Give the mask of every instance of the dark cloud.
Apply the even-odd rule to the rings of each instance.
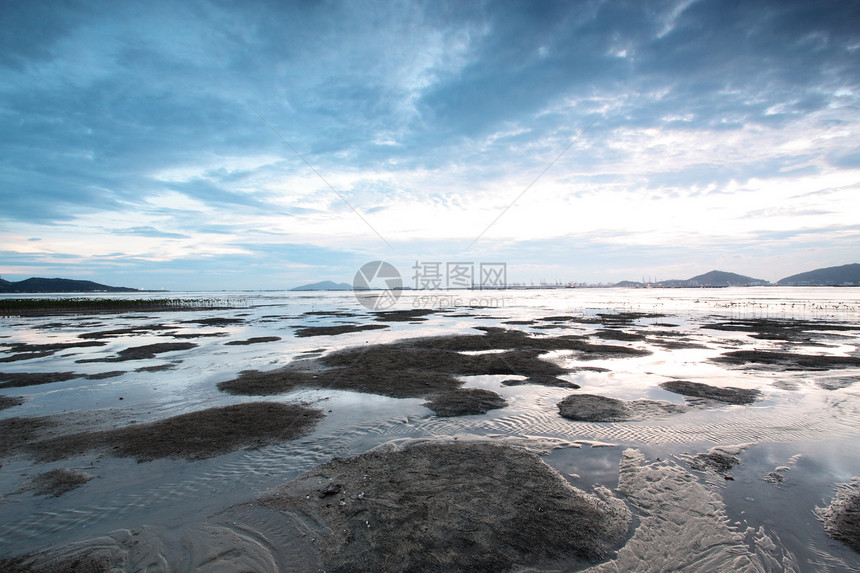
[[[2,26],[0,37],[0,65],[19,70],[33,62],[50,60],[53,55],[57,42],[94,15],[86,5],[76,2],[56,2],[48,0],[33,0],[25,2],[8,1],[0,3],[0,22]]]

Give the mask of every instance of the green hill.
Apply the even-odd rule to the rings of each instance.
[[[138,289],[110,286],[97,283],[91,281],[56,278],[46,278],[35,277],[16,282],[12,282],[0,279],[0,292],[5,293],[81,293],[104,292],[137,292]]]
[[[779,280],[777,284],[781,286],[834,286],[839,285],[856,286],[860,286],[860,264],[856,263],[839,266],[823,268],[793,275]]]
[[[334,291],[353,290],[352,286],[346,283],[337,283],[327,280],[328,281],[323,281],[295,287],[289,290],[296,291]]]
[[[717,286],[721,287],[726,286],[761,286],[769,284],[768,281],[728,272],[714,270],[691,278],[686,281],[690,286]]]

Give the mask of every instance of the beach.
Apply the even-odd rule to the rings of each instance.
[[[0,570],[422,571],[481,570],[625,570],[860,571],[857,513],[860,465],[860,290],[848,288],[753,288],[710,289],[552,289],[402,293],[395,308],[369,311],[349,292],[250,292],[182,294],[189,304],[146,304],[140,309],[32,309],[0,319]]]

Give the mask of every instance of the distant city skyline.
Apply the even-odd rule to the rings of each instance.
[[[684,0],[660,2],[346,2],[342,3],[6,2],[0,5],[0,270],[2,278],[63,277],[138,288],[182,290],[283,289],[321,280],[348,282],[367,261],[388,260],[405,275],[417,261],[505,263],[508,282],[615,282],[645,278],[684,279],[716,269],[770,281],[813,269],[860,262],[860,29],[860,4],[853,2],[733,2]]]

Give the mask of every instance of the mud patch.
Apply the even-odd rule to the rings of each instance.
[[[504,571],[518,567],[562,561],[591,562],[607,558],[627,536],[632,518],[628,508],[604,488],[596,488],[593,495],[573,487],[534,453],[515,447],[486,443],[429,443],[416,443],[394,450],[376,450],[353,458],[336,459],[283,486],[261,499],[260,504],[297,517],[306,524],[316,524],[316,544],[326,570],[345,571]]]
[[[669,403],[644,399],[629,401],[589,394],[572,394],[557,404],[561,416],[575,421],[596,422],[616,422],[635,421],[662,417],[687,411],[688,407]]]
[[[406,310],[401,310],[381,311],[373,312],[374,320],[382,322],[419,322],[427,320],[426,316],[435,313],[435,310],[427,309],[410,309]]]
[[[230,318],[215,317],[211,318],[181,321],[185,324],[197,324],[203,326],[219,326],[217,327],[242,324],[246,321],[241,318]]]
[[[623,346],[592,344],[578,336],[532,337],[522,331],[480,327],[484,334],[417,339],[387,344],[348,348],[317,358],[296,361],[281,369],[267,372],[245,371],[236,379],[219,383],[217,388],[228,393],[251,395],[269,395],[287,392],[299,387],[331,388],[377,394],[398,398],[428,397],[454,390],[463,384],[456,376],[483,375],[517,375],[525,377],[525,383],[577,389],[578,385],[558,377],[569,371],[555,363],[541,358],[543,354],[555,350],[575,350],[579,359],[648,355],[649,351]],[[477,351],[481,354],[465,354]]]
[[[133,371],[137,372],[159,372],[168,370],[175,369],[177,365],[176,363],[165,363],[163,364],[138,368]]]
[[[749,404],[755,402],[761,395],[761,391],[754,389],[745,389],[733,387],[719,387],[711,386],[706,384],[682,380],[673,380],[658,384],[661,388],[684,396],[709,399],[731,404]]]
[[[7,363],[40,358],[50,356],[54,354],[54,352],[49,351],[47,352],[30,352],[20,353],[14,354],[0,358],[0,363]]]
[[[63,459],[93,451],[101,451],[116,457],[130,457],[145,461],[161,458],[185,458],[190,460],[207,458],[242,448],[252,448],[295,439],[307,434],[323,416],[321,411],[301,406],[262,402],[257,402],[210,409],[190,413],[151,423],[98,432],[87,432],[57,437],[25,445],[26,449],[38,459],[48,461]]]
[[[78,334],[78,338],[87,339],[96,339],[113,338],[125,335],[130,335],[143,334],[151,332],[159,332],[173,330],[177,329],[177,326],[158,324],[152,324],[135,327],[130,327]]]
[[[127,371],[107,371],[99,373],[91,374],[84,377],[88,380],[99,380],[112,378],[120,376],[127,373]]]
[[[24,449],[28,443],[43,435],[45,431],[51,430],[58,425],[55,420],[45,417],[34,418],[26,417],[16,417],[0,420],[0,457],[6,457]]]
[[[602,320],[598,317],[594,316],[585,316],[555,315],[541,318],[539,320],[547,322],[554,322],[558,323],[563,322],[569,322],[581,324],[601,324]]]
[[[823,321],[785,320],[769,319],[739,319],[735,320],[714,322],[702,325],[702,328],[722,331],[743,332],[756,339],[800,342],[811,342],[816,338],[822,337],[821,331],[837,332],[858,330],[858,326],[850,324],[828,322]]]
[[[92,476],[72,470],[62,468],[48,471],[37,475],[32,478],[29,485],[24,489],[33,491],[35,495],[57,497],[82,486],[94,478]]]
[[[231,380],[218,383],[217,388],[221,391],[236,395],[267,396],[289,392],[299,387],[307,387],[314,386],[318,376],[309,372],[298,370],[294,364],[286,368],[274,371],[263,372],[255,370],[242,371],[237,378]],[[320,387],[325,387],[321,383]]]
[[[315,316],[338,317],[344,318],[349,317],[357,317],[361,315],[352,312],[344,311],[336,311],[310,311],[302,313],[302,316]],[[288,318],[275,315],[268,315],[265,317],[284,318]]]
[[[580,387],[578,385],[561,378],[546,376],[535,378],[535,377],[524,379],[508,379],[501,382],[502,386],[517,386],[533,384],[538,384],[543,386],[576,389]]]
[[[154,358],[159,354],[177,351],[186,350],[197,347],[197,344],[188,342],[175,342],[171,343],[157,343],[127,348],[118,352],[115,357],[84,359],[80,359],[75,362],[79,363],[116,362],[149,359]]]
[[[446,417],[483,414],[491,410],[505,407],[507,403],[504,398],[496,393],[486,389],[466,388],[443,393],[434,397],[424,405],[434,412],[437,416]]]
[[[665,349],[668,350],[677,350],[700,349],[707,349],[707,345],[679,340],[673,340],[662,338],[652,338],[648,340],[650,343]]]
[[[287,392],[300,387],[328,388],[378,394],[398,398],[429,398],[458,389],[463,383],[457,376],[482,375],[519,375],[527,379],[524,383],[573,388],[578,385],[557,377],[568,372],[558,364],[539,358],[543,353],[560,346],[604,352],[604,345],[591,345],[576,337],[543,338],[531,337],[522,332],[486,327],[484,335],[470,335],[417,339],[387,344],[348,348],[314,359],[298,360],[281,369],[267,372],[245,371],[236,379],[219,383],[217,388],[228,393],[250,395],[269,395]],[[473,354],[463,353],[488,350],[496,352]],[[625,347],[611,347],[634,351]]]
[[[97,347],[104,346],[106,343],[102,341],[95,341],[91,341],[60,343],[40,344],[18,343],[9,343],[5,345],[10,349],[6,352],[36,354],[43,356],[53,354],[59,351],[76,348]]]
[[[389,328],[388,325],[364,324],[362,325],[347,325],[325,326],[313,326],[297,328],[295,332],[295,336],[300,337],[323,336],[331,336],[362,331]]]
[[[228,336],[229,333],[225,332],[196,333],[175,333],[168,335],[175,339],[187,339],[208,338],[221,337]]]
[[[700,453],[687,459],[691,469],[698,471],[711,471],[719,475],[728,480],[734,479],[731,470],[742,463],[739,455],[752,444],[741,444],[743,445],[720,446],[714,447],[706,453]]]
[[[632,333],[621,330],[615,330],[603,329],[596,332],[592,335],[598,338],[610,340],[625,341],[640,341],[645,340],[645,336],[639,333]]]
[[[820,387],[827,390],[837,390],[851,386],[860,381],[860,376],[846,376],[842,377],[823,378],[816,380],[816,384]]]
[[[781,473],[777,471],[773,471],[764,475],[762,479],[766,482],[778,486],[783,484],[785,480],[785,476]]]
[[[815,513],[818,518],[823,524],[828,534],[851,548],[860,554],[860,478],[854,477],[850,483],[837,484],[835,495],[828,506],[821,508],[816,508]]]
[[[598,313],[597,315],[604,326],[619,328],[633,325],[643,318],[663,318],[667,316],[666,314],[658,313],[628,312],[618,312],[614,313]]]
[[[267,336],[265,337],[254,337],[244,340],[239,340],[231,341],[224,343],[227,345],[247,345],[263,343],[273,342],[281,340],[281,337],[275,336]]]
[[[794,370],[826,370],[834,368],[841,368],[860,367],[860,357],[824,355],[813,355],[784,351],[773,351],[742,350],[738,351],[731,351],[710,359],[714,362],[733,365],[749,365],[747,364],[776,366]]]
[[[2,410],[17,406],[18,406],[24,403],[24,399],[21,397],[4,396],[0,396],[0,410]]]
[[[72,372],[56,372],[34,373],[23,372],[19,373],[0,373],[0,380],[4,381],[0,384],[0,388],[22,387],[52,383],[65,381],[79,377],[82,375]]]

